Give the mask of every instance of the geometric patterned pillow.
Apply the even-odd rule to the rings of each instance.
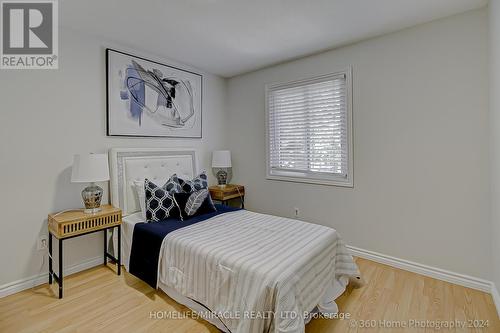
[[[164,185],[163,188],[169,192],[170,194],[183,192],[180,182],[176,174],[173,174],[169,179]]]
[[[145,188],[146,210],[146,218],[147,222],[155,222],[164,220],[168,218],[180,218],[180,212],[178,208],[175,204],[172,196],[164,187],[160,187],[155,184],[147,179],[145,179]]]
[[[186,180],[179,178],[178,179],[179,182],[182,189],[184,193],[191,193],[195,191],[197,191],[208,188],[208,184],[206,172],[202,171],[200,174],[191,180]]]

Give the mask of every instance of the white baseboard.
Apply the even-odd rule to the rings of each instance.
[[[497,310],[498,315],[500,318],[500,296],[499,292],[494,283],[492,283],[491,294],[495,305]]]
[[[410,261],[374,252],[351,246],[347,246],[353,255],[359,257],[401,269],[448,282],[470,288],[490,293],[492,293],[492,282],[482,279],[462,274],[457,273],[442,269],[417,263]]]
[[[48,282],[48,271],[41,274],[19,280],[0,286],[0,298],[40,285]],[[99,256],[85,261],[81,263],[70,266],[64,268],[64,277],[99,265],[103,265],[103,257]]]

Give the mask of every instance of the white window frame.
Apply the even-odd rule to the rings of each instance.
[[[352,67],[348,67],[347,69],[329,74],[283,83],[275,83],[266,85],[265,90],[265,113],[266,133],[266,179],[273,180],[293,182],[316,184],[336,186],[347,187],[353,187],[353,131],[352,100]],[[273,89],[286,87],[292,85],[313,83],[314,81],[331,78],[340,75],[345,75],[346,81],[347,134],[348,156],[348,168],[347,177],[329,174],[323,175],[316,173],[305,173],[299,174],[295,171],[289,172],[282,170],[272,170],[270,164],[270,141],[269,118],[269,91]]]

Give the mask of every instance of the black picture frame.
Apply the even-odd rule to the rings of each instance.
[[[203,74],[198,73],[175,66],[148,59],[128,53],[114,49],[107,48],[105,49],[106,69],[106,134],[108,137],[149,138],[176,138],[197,139],[201,139],[203,136]],[[122,134],[111,131],[111,120],[110,113],[113,112],[110,101],[110,87],[111,89],[110,80],[112,79],[110,76],[110,58],[112,53],[136,59],[147,63],[162,66],[177,71],[187,73],[199,77],[199,134],[195,135],[191,135],[181,134],[177,135],[171,134],[160,134],[162,135],[154,134],[149,135],[147,134]]]

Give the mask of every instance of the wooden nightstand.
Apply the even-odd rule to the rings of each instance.
[[[110,258],[117,266],[117,274],[121,275],[121,235],[120,228],[122,220],[122,210],[109,205],[103,205],[100,212],[90,214],[86,214],[81,210],[67,211],[48,215],[49,245],[49,284],[52,284],[52,279],[59,284],[59,298],[62,298],[63,292],[63,241],[72,238],[100,231],[104,231],[104,266]],[[109,254],[107,250],[107,229],[118,227],[118,256],[117,258]],[[58,239],[59,245],[59,256],[58,260],[59,270],[57,275],[53,272],[52,265],[52,236]]]
[[[220,187],[216,185],[209,187],[209,191],[212,199],[219,201],[223,204],[227,204],[228,200],[239,198],[241,201],[241,208],[244,208],[244,202],[245,190],[244,186],[240,185],[232,184],[227,184],[224,188]]]

